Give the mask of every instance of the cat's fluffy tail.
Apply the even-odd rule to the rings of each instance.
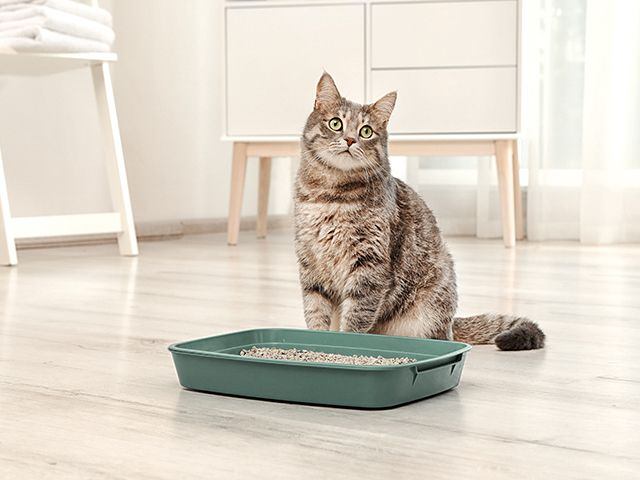
[[[458,317],[454,318],[453,328],[454,340],[474,344],[487,344],[494,343],[502,350],[527,350],[543,348],[545,341],[545,335],[536,323],[527,318],[500,314],[483,314],[469,317]]]

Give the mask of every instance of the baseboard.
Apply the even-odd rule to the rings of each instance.
[[[227,232],[227,218],[211,218],[207,219],[196,219],[135,223],[138,241],[158,241],[179,238],[185,235],[220,233]],[[61,237],[54,237],[31,239],[20,239],[16,240],[17,249],[74,246],[107,244],[116,242],[116,234],[102,234],[100,235],[80,235]],[[268,228],[273,230],[293,227],[293,221],[290,215],[271,215],[268,220]],[[240,229],[244,231],[255,230],[256,216],[251,216],[241,219]]]

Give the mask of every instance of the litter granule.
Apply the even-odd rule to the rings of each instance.
[[[249,349],[245,349],[241,350],[240,355],[261,358],[280,360],[291,360],[305,362],[316,362],[367,366],[372,365],[399,365],[412,363],[417,360],[406,357],[396,357],[388,358],[380,356],[349,355],[345,355],[306,350],[293,348],[291,349],[285,349],[270,347],[259,347],[253,346]]]

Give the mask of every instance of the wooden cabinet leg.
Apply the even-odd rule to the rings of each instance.
[[[514,204],[516,240],[520,240],[524,239],[524,223],[522,203],[522,197],[520,179],[519,149],[518,140],[512,140],[513,169]]]
[[[5,178],[1,148],[0,150],[0,264],[9,266],[17,264],[17,256],[14,237],[13,238],[12,220],[10,211],[8,195]]]
[[[270,187],[271,165],[271,157],[260,157],[259,176],[258,204],[257,215],[257,221],[256,230],[257,238],[265,238],[267,234],[268,204]]]
[[[501,218],[503,230],[503,238],[505,247],[510,248],[515,246],[515,240],[516,236],[515,232],[514,193],[514,178],[513,167],[512,142],[508,140],[495,141],[495,153],[497,165],[498,181],[501,209]]]
[[[233,152],[231,181],[228,224],[228,245],[237,245],[240,227],[240,222],[245,180],[247,163],[247,143],[235,142],[233,146]]]

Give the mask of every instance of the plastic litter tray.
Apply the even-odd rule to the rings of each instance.
[[[295,329],[252,329],[174,344],[169,347],[181,385],[192,390],[273,400],[361,408],[388,408],[438,394],[456,387],[460,380],[466,354],[471,347],[465,343],[390,336]],[[416,358],[416,363],[386,366],[363,366],[265,359],[239,355],[240,350],[254,346],[262,347],[294,348],[348,355],[361,355]]]

